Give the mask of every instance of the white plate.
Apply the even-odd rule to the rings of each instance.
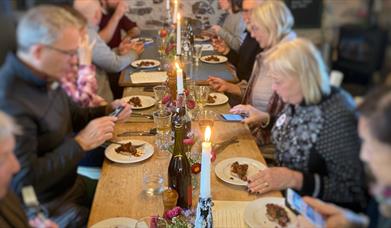
[[[195,42],[203,42],[211,40],[210,39],[210,37],[208,36],[195,36],[194,39]]]
[[[141,40],[143,40],[145,46],[146,45],[153,43],[155,41],[151,38],[145,37],[140,37],[138,38],[133,38],[132,41],[136,41],[137,42]]]
[[[214,103],[206,103],[206,105],[213,106],[224,104],[227,102],[228,102],[228,97],[225,95],[221,93],[210,93],[209,96],[216,96],[215,101]]]
[[[150,59],[138,59],[140,60],[133,61],[131,64],[132,67],[137,68],[145,69],[152,68],[156,67],[160,65],[160,62],[158,60]],[[140,66],[137,64],[140,64],[142,62],[147,62],[145,61],[152,62],[153,62],[153,65],[144,66]]]
[[[282,227],[278,223],[269,221],[266,215],[266,204],[272,203],[284,207],[286,210],[290,219],[290,223],[285,227],[295,227],[296,221],[296,217],[294,213],[289,209],[285,205],[285,199],[276,197],[267,197],[263,198],[260,198],[249,203],[244,212],[244,218],[245,222],[248,226],[252,228],[265,227]]]
[[[244,164],[248,164],[249,166],[247,172],[247,176],[251,176],[255,174],[257,171],[266,169],[267,167],[263,164],[260,162],[253,159],[242,157],[236,157],[232,158],[226,159],[218,163],[215,168],[215,172],[217,176],[218,177],[225,182],[235,185],[246,186],[247,182],[242,180],[235,175],[231,174],[231,164],[237,161],[240,165]]]
[[[131,218],[123,217],[119,217],[115,218],[112,218],[101,221],[91,226],[91,228],[134,228],[137,222],[137,220]]]
[[[135,110],[139,109],[143,109],[151,107],[154,105],[155,105],[156,101],[153,97],[141,95],[135,95],[131,96],[127,96],[120,99],[126,102],[127,102],[133,97],[139,97],[141,101],[141,107],[133,107],[131,108]]]
[[[220,55],[205,55],[207,56],[202,56],[200,59],[201,61],[205,63],[216,64],[224,63],[228,60],[227,57]],[[213,61],[207,60],[210,56],[214,56],[218,58],[220,60],[216,61]]]
[[[132,142],[132,144],[137,145],[144,144],[144,146],[137,148],[137,150],[141,150],[145,153],[139,157],[124,155],[115,152],[115,149],[119,147],[121,145],[115,144],[110,144],[105,150],[105,156],[110,160],[114,162],[121,163],[127,163],[125,164],[139,162],[147,159],[153,155],[154,151],[154,149],[152,145],[145,141],[132,139],[133,140],[122,140],[118,142],[121,143],[125,143]]]

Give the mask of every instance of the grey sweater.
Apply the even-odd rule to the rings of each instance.
[[[230,48],[238,52],[241,44],[242,44],[244,40],[246,35],[245,30],[246,30],[246,26],[243,20],[241,13],[236,13],[234,14],[230,14],[226,17],[222,27],[218,33],[216,34],[219,36],[225,41]]]

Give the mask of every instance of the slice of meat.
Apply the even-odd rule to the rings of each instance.
[[[270,221],[278,223],[281,227],[286,227],[288,223],[289,225],[290,219],[286,210],[286,209],[276,204],[275,204],[269,203],[271,204],[266,204],[266,216],[269,220]]]
[[[235,161],[235,162],[231,164],[231,172],[237,175],[241,180],[246,181],[247,181],[247,176],[248,164],[239,164],[238,161]]]

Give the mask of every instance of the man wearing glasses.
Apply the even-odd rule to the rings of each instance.
[[[120,101],[114,101],[111,105],[94,108],[81,108],[74,103],[57,84],[61,77],[74,68],[78,62],[77,52],[80,38],[78,21],[66,11],[54,6],[41,6],[31,10],[20,20],[17,30],[17,40],[18,46],[17,55],[9,54],[4,65],[0,70],[0,109],[14,117],[23,130],[23,134],[16,137],[15,153],[19,161],[21,168],[12,181],[12,188],[19,195],[23,186],[32,185],[35,189],[39,200],[48,210],[51,217],[61,227],[82,227],[87,221],[90,203],[87,199],[85,183],[76,175],[76,168],[79,161],[91,150],[99,146],[104,142],[112,138],[115,121],[121,120],[130,115],[131,110],[128,104]],[[105,116],[115,108],[124,105],[124,109],[118,117]]]

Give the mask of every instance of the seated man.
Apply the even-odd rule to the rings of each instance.
[[[14,154],[15,140],[14,135],[22,133],[19,128],[10,117],[2,112],[0,112],[0,144],[2,145],[0,148],[0,227],[4,228],[9,227],[21,227],[19,228],[35,227],[56,228],[58,226],[49,220],[42,218],[43,219],[37,218],[33,219],[29,222],[17,197],[13,192],[8,189],[13,175],[17,173],[20,169],[20,165]]]
[[[121,45],[115,50],[110,48],[100,37],[97,32],[98,26],[102,15],[100,6],[98,0],[75,0],[74,4],[74,8],[80,12],[88,20],[88,34],[91,41],[95,40],[96,42],[94,48],[93,47],[92,60],[93,64],[97,66],[97,72],[96,76],[98,84],[98,95],[102,97],[107,101],[113,101],[113,94],[117,91],[111,89],[108,81],[113,80],[118,85],[118,75],[107,75],[107,73],[117,73],[125,69],[132,62],[137,59],[139,54],[143,53],[144,46],[142,42],[133,42]]]
[[[99,36],[112,48],[117,48],[123,39],[121,35],[122,31],[126,33],[126,37],[132,38],[140,35],[140,30],[136,23],[130,20],[125,14],[128,10],[128,4],[123,0],[101,0],[103,12],[102,18],[99,25],[100,29]]]
[[[100,0],[103,12],[102,17],[99,24],[99,35],[102,39],[111,48],[121,48],[125,45],[129,45],[130,38],[136,37],[140,35],[140,30],[137,25],[137,24],[130,20],[125,14],[128,10],[128,4],[123,0]],[[118,80],[119,76],[118,72],[109,74],[109,79],[110,87],[113,93],[114,98],[122,98],[123,88],[118,85]],[[121,37],[124,32],[126,35],[125,37]]]
[[[76,174],[76,166],[86,153],[112,138],[115,121],[123,119],[131,113],[130,106],[124,102],[114,101],[111,105],[94,108],[81,108],[74,103],[57,84],[68,71],[73,69],[78,60],[77,53],[80,40],[80,28],[75,18],[63,9],[53,6],[41,6],[32,9],[20,20],[17,30],[17,55],[9,54],[4,65],[0,70],[0,109],[13,116],[22,128],[23,134],[16,138],[15,153],[20,163],[21,168],[14,178],[11,185],[14,191],[19,194],[23,186],[30,185],[34,187],[40,202],[47,207],[54,221],[62,227],[68,226],[79,227],[85,225],[88,217],[90,201],[87,200],[85,184]],[[119,117],[104,116],[120,105],[125,107]],[[72,132],[78,132],[75,136]]]

